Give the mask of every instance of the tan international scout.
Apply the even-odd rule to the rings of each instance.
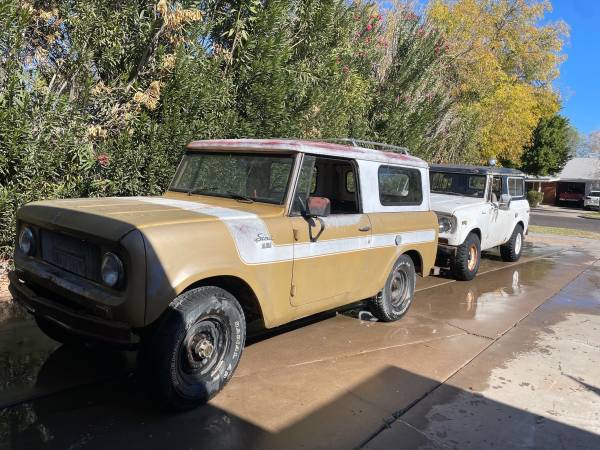
[[[63,343],[98,341],[133,347],[140,343],[150,374],[162,399],[173,408],[184,409],[203,403],[224,387],[240,360],[248,326],[274,327],[300,318],[368,298],[373,314],[383,322],[401,319],[413,301],[416,273],[427,277],[436,259],[438,219],[430,209],[428,164],[406,153],[380,152],[381,145],[348,140],[339,143],[285,140],[215,140],[190,143],[167,193],[161,197],[105,198],[44,201],[28,204],[19,210],[14,272],[10,273],[10,289],[15,299],[30,311],[45,334]]]

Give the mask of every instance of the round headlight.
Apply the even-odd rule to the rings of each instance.
[[[101,274],[102,280],[104,284],[110,287],[115,287],[122,280],[124,275],[123,270],[123,266],[122,262],[118,256],[112,253],[108,252],[104,256],[102,261],[101,270]]]
[[[18,242],[20,250],[27,255],[32,255],[35,251],[35,238],[32,230],[28,227],[24,227],[19,234],[19,238]]]
[[[452,231],[453,225],[451,218],[443,216],[439,216],[441,217],[438,217],[439,231],[441,233],[448,233]]]

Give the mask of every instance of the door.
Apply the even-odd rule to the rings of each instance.
[[[361,211],[356,180],[357,173],[355,164],[350,160],[334,158],[325,158],[305,155],[302,165],[290,217],[294,235],[293,253],[294,257],[292,283],[290,301],[292,305],[297,306],[320,302],[335,306],[353,301],[352,294],[367,274],[367,260],[363,254],[371,249],[371,226],[368,216]],[[302,215],[308,196],[327,197],[331,203],[331,214],[327,217],[319,218],[307,218]]]
[[[491,186],[489,202],[488,202],[490,210],[489,215],[489,224],[487,232],[487,238],[482,245],[482,249],[485,249],[497,246],[506,242],[507,236],[510,237],[514,227],[514,212],[510,209],[502,209],[498,206],[503,193],[507,193],[507,187],[505,181],[505,177],[499,176],[493,176]]]

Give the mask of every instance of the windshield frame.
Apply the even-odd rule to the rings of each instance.
[[[481,173],[468,173],[456,171],[448,170],[433,170],[429,169],[429,185],[430,193],[438,194],[443,195],[450,195],[468,198],[479,199],[488,199],[488,193],[491,188],[491,184],[490,182],[491,178],[489,174]],[[465,193],[459,193],[450,191],[446,191],[434,190],[431,180],[432,175],[438,173],[456,176],[473,177],[471,176],[484,178],[485,182],[483,193],[481,196],[477,196],[469,195]]]
[[[167,189],[168,192],[185,193],[189,195],[198,195],[210,197],[231,199],[245,203],[259,203],[280,206],[285,206],[288,202],[291,187],[293,186],[297,165],[297,153],[287,152],[284,151],[280,152],[236,151],[229,150],[223,151],[186,150],[180,161]],[[180,173],[181,167],[186,157],[195,155],[214,155],[218,156],[229,155],[254,157],[258,156],[268,158],[289,158],[291,161],[290,170],[287,182],[281,201],[277,201],[266,199],[262,197],[249,197],[250,201],[241,199],[240,195],[209,191],[197,192],[187,189],[173,187],[176,179]]]

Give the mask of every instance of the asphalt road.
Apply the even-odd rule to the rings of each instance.
[[[168,413],[156,405],[150,392],[133,371],[135,353],[63,347],[43,335],[29,316],[6,298],[0,304],[0,449],[223,449],[339,448],[404,449],[600,449],[600,265],[600,242],[530,235],[519,263],[503,263],[496,254],[485,254],[478,276],[472,282],[458,282],[442,277],[419,279],[414,304],[403,319],[394,323],[374,322],[364,308],[325,316],[251,343],[244,351],[241,362],[228,386],[207,405],[183,414]]]
[[[567,228],[583,230],[600,233],[600,220],[590,219],[580,217],[581,215],[592,212],[579,209],[575,209],[555,207],[545,207],[542,209],[535,209],[530,212],[530,224],[534,225],[550,227]]]

